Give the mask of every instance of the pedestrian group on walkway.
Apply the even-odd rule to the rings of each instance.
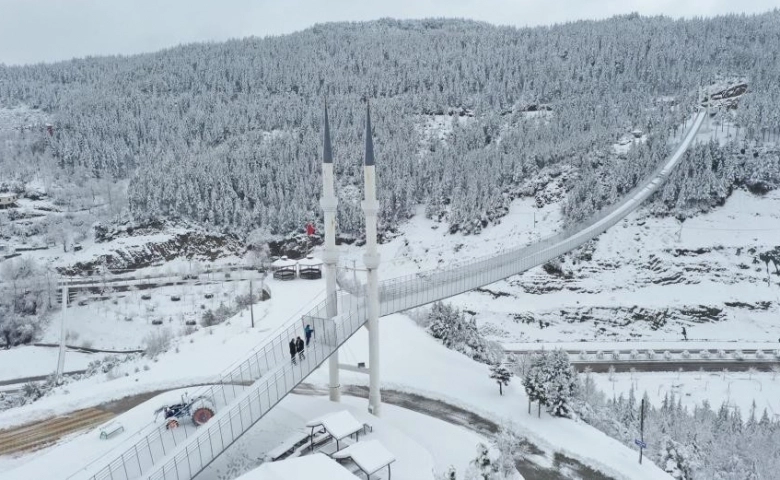
[[[296,338],[290,340],[289,345],[289,350],[292,364],[296,366],[296,353],[299,360],[305,360],[305,355],[304,351],[309,345],[314,334],[314,328],[307,324],[304,329],[305,343],[303,339],[299,336]]]

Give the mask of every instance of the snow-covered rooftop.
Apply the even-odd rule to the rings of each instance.
[[[308,427],[314,427],[320,425],[332,436],[336,439],[342,439],[353,434],[363,428],[362,424],[356,420],[354,416],[345,410],[312,420],[305,425]]]
[[[356,443],[342,450],[332,454],[332,458],[337,459],[343,459],[350,458],[368,475],[372,474],[377,471],[389,465],[395,461],[395,456],[389,451],[384,446],[379,440],[371,440]]]
[[[318,479],[339,480],[354,480],[358,478],[346,469],[323,454],[319,453],[276,462],[268,462],[238,478],[237,480],[312,480]]]
[[[320,266],[324,263],[321,259],[316,258],[312,255],[308,255],[308,256],[298,261],[299,266],[307,267]]]
[[[285,268],[294,267],[298,262],[289,258],[285,256],[283,256],[272,263],[272,268],[278,269],[279,268]]]

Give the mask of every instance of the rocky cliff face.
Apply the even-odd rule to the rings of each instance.
[[[544,266],[457,298],[455,302],[474,313],[485,334],[504,342],[654,339],[679,339],[682,327],[702,338],[726,340],[741,339],[776,341],[780,336],[780,242],[780,195],[776,192],[761,196],[739,191],[724,207],[681,224],[676,219],[652,217],[641,211],[582,248]]]
[[[243,244],[232,236],[210,233],[190,231],[168,235],[158,240],[150,240],[139,245],[123,246],[117,242],[112,242],[110,251],[96,255],[90,260],[76,262],[66,267],[58,268],[59,272],[66,275],[89,275],[95,273],[104,267],[113,272],[117,272],[138,269],[152,266],[178,258],[184,258],[207,262],[230,256],[240,255],[244,250]]]

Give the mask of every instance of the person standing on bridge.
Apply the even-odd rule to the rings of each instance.
[[[306,347],[308,347],[311,339],[313,335],[314,331],[310,324],[306,324],[305,328],[304,329],[306,343]]]
[[[304,350],[304,343],[303,338],[302,340],[300,336],[298,336],[296,342],[296,347],[299,357],[301,361],[305,359]]]
[[[686,341],[688,340],[686,328],[683,325],[682,330],[682,334],[684,338],[685,342]]]
[[[296,359],[297,347],[295,339],[291,339],[289,343],[289,350],[291,358],[292,365],[296,365]]]

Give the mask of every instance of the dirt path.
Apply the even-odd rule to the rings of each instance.
[[[169,390],[163,389],[133,395],[104,403],[94,407],[75,411],[59,417],[51,417],[20,426],[0,431],[0,455],[4,455],[40,449],[54,443],[64,436],[98,426],[156,396]],[[181,388],[201,387],[207,384],[199,384]]]
[[[78,431],[88,429],[103,423],[117,415],[102,408],[89,408],[76,411],[60,417],[54,417],[37,422],[5,430],[0,430],[0,455],[4,455],[16,453],[23,451],[40,449],[55,442],[65,435]]]

